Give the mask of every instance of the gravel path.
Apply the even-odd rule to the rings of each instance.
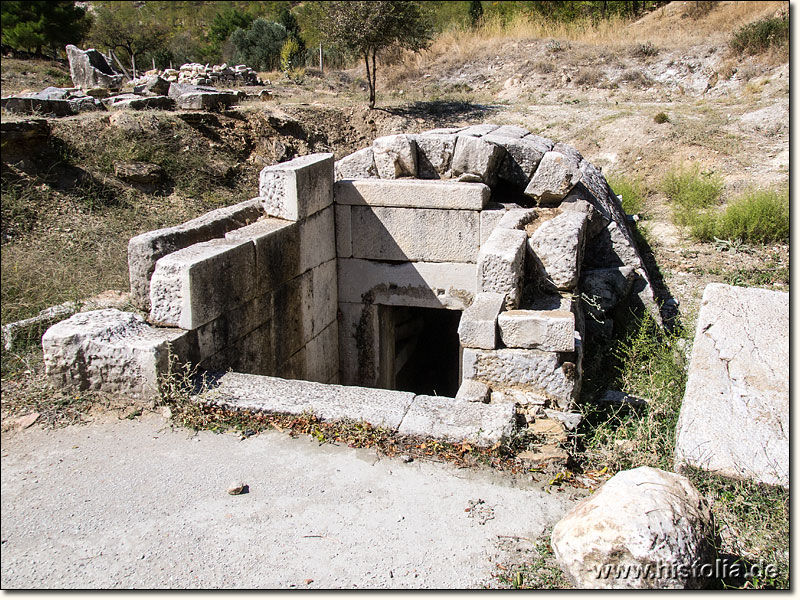
[[[2,434],[2,588],[455,588],[480,587],[491,582],[496,563],[515,559],[576,502],[565,493],[548,494],[534,484],[515,482],[491,472],[458,469],[451,465],[377,457],[372,451],[320,444],[273,431],[241,441],[237,435],[173,429],[163,417],[151,413],[134,422],[107,416],[92,424],[50,431],[34,427],[19,433]],[[228,496],[227,486],[237,478],[249,484],[249,494]]]

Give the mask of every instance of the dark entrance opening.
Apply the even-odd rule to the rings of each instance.
[[[460,385],[460,345],[458,333],[461,311],[441,309],[390,306],[382,306],[380,316],[380,387],[421,394],[454,397]]]

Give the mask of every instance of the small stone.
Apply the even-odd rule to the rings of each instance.
[[[30,427],[37,421],[41,414],[37,412],[33,412],[17,418],[11,420],[11,424],[15,427],[17,431],[21,431]]]
[[[413,462],[413,457],[412,457],[408,455],[402,455],[400,458],[402,462],[406,463],[410,463]]]
[[[249,492],[249,487],[246,483],[239,481],[235,481],[228,487],[227,492],[230,495],[240,495]]]

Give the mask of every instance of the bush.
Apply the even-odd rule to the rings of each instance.
[[[658,112],[654,117],[654,122],[657,124],[661,124],[670,122],[670,120],[668,116],[663,112]]]
[[[645,201],[649,192],[641,180],[628,178],[620,175],[610,174],[607,179],[610,186],[616,195],[622,197],[622,207],[626,214],[638,214],[644,211],[645,207]]]
[[[758,54],[764,52],[774,46],[783,46],[788,47],[789,41],[789,23],[788,16],[762,19],[744,26],[735,31],[728,44],[735,54]]]
[[[646,41],[648,42],[638,44],[633,47],[631,51],[631,56],[638,58],[644,58],[656,56],[658,53],[658,49],[650,41]]]
[[[667,173],[662,183],[662,188],[673,204],[673,221],[679,226],[689,226],[695,221],[701,212],[715,205],[719,199],[723,188],[723,183],[721,177],[710,172],[701,172],[699,166],[695,165],[690,167],[672,170]]]
[[[246,64],[253,69],[264,71],[274,70],[278,67],[281,49],[288,35],[284,26],[278,23],[268,21],[262,18],[257,18],[247,30],[238,28],[231,34],[230,41],[234,49],[232,62]]]
[[[715,237],[720,239],[759,243],[789,242],[789,192],[782,193],[772,190],[754,190],[743,195],[730,203],[723,212],[706,215],[702,218],[702,226],[692,230],[692,235],[698,239],[709,241]]]

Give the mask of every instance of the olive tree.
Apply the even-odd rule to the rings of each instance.
[[[328,42],[353,53],[363,59],[365,65],[369,90],[369,107],[374,109],[376,97],[376,58],[381,51],[393,46],[416,51],[426,48],[430,43],[433,31],[430,19],[421,7],[419,2],[405,1],[334,1],[324,3],[324,12],[321,31]]]

